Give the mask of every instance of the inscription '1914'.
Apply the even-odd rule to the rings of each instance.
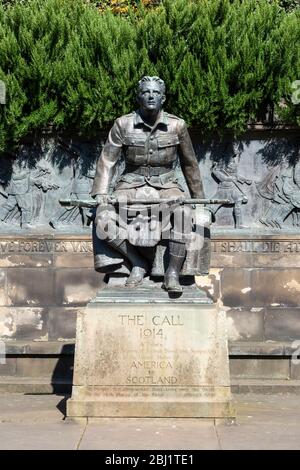
[[[141,327],[139,330],[140,339],[160,337],[163,337],[164,333],[163,327],[174,327],[183,326],[184,324],[182,320],[181,315],[157,315],[153,315],[150,319],[150,325],[149,323],[149,319],[146,326],[146,319],[144,315],[119,315],[121,322],[122,326],[137,327]]]

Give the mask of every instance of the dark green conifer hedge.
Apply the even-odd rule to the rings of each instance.
[[[300,8],[287,12],[274,0],[165,0],[154,8],[145,8],[140,1],[134,11],[129,9],[125,14],[117,14],[108,9],[100,11],[98,6],[84,0],[26,0],[22,1],[3,2],[0,6],[0,79],[6,83],[7,103],[0,106],[0,151],[4,151],[30,133],[51,127],[59,131],[72,129],[78,132],[92,134],[107,126],[118,116],[135,108],[134,94],[136,82],[143,74],[157,74],[166,81],[168,89],[167,109],[185,118],[189,124],[199,126],[204,134],[213,130],[232,129],[237,132],[243,131],[248,122],[258,118],[267,105],[275,107],[275,113],[286,122],[299,122],[299,107],[292,98],[292,83],[300,78]]]

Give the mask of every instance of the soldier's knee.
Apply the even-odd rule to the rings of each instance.
[[[109,222],[115,219],[114,218],[113,214],[109,211],[107,210],[103,210],[102,212],[96,215],[96,219],[95,220],[96,224],[99,229],[106,227]]]
[[[105,238],[115,238],[116,234],[119,229],[118,224],[118,216],[113,207],[106,206],[108,207],[104,209],[102,207],[101,210],[97,210],[95,221],[96,227],[96,231],[98,238],[102,239]]]

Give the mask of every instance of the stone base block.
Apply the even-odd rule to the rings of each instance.
[[[229,401],[217,402],[213,402],[209,401],[205,402],[175,402],[169,403],[165,401],[161,401],[155,403],[147,401],[129,402],[112,401],[86,400],[79,400],[73,398],[68,402],[67,415],[70,417],[144,417],[161,418],[161,417],[170,418],[235,418],[235,411]]]
[[[221,418],[234,416],[231,402],[225,313],[220,311],[209,300],[205,301],[199,289],[189,290],[188,303],[185,295],[175,299],[165,298],[156,302],[153,293],[143,292],[142,296],[133,291],[127,290],[127,295],[101,294],[78,313],[74,376],[72,396],[67,405],[67,416],[72,417],[206,417]]]

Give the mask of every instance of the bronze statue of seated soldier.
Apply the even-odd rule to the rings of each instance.
[[[182,292],[179,275],[184,274],[193,275],[207,273],[210,256],[209,249],[209,236],[210,214],[202,207],[186,202],[189,197],[195,200],[204,198],[202,181],[198,164],[185,121],[162,110],[165,98],[165,82],[157,77],[144,76],[138,83],[137,99],[139,104],[138,110],[118,118],[111,129],[97,164],[96,173],[91,194],[98,204],[95,220],[94,241],[95,269],[100,272],[128,272],[126,286],[133,287],[140,285],[147,273],[164,277],[163,287],[170,292]],[[176,168],[180,164],[190,196],[184,189],[178,180]],[[112,183],[122,154],[125,160],[125,171]],[[200,231],[195,228],[202,226]]]

